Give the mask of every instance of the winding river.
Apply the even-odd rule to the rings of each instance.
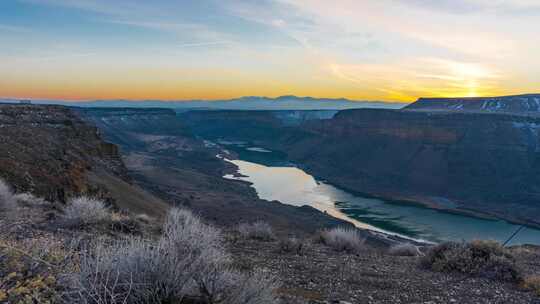
[[[318,181],[312,176],[300,169],[284,161],[277,162],[278,157],[268,150],[246,146],[239,155],[240,160],[227,160],[238,166],[238,176],[227,175],[225,178],[241,180],[250,182],[260,198],[267,200],[276,200],[283,203],[297,206],[308,205],[334,216],[351,222],[359,227],[419,240],[435,242],[450,240],[455,241],[479,239],[491,239],[504,242],[519,226],[500,220],[488,220],[445,212],[414,205],[398,204],[382,200],[363,197],[346,192],[326,183]],[[540,244],[540,230],[525,228],[514,238],[511,244]]]

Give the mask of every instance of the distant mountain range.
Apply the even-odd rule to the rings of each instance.
[[[180,110],[184,109],[227,110],[338,110],[362,108],[376,108],[399,109],[405,106],[405,104],[374,101],[355,101],[341,98],[341,99],[314,98],[310,97],[284,96],[274,98],[250,96],[227,100],[214,100],[216,101],[202,100],[168,101],[156,100],[143,100],[139,101],[121,100],[102,100],[74,102],[51,100],[32,100],[33,103],[44,104],[55,104],[71,106],[88,107],[126,107],[149,108],[171,108]],[[0,102],[19,102],[19,100],[11,99],[0,99]]]

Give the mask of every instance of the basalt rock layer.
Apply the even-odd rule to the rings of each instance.
[[[203,124],[202,136],[213,135],[224,139],[246,141],[268,149],[279,150],[288,153],[288,158],[318,178],[348,190],[388,199],[420,203],[433,207],[480,215],[489,215],[540,226],[540,119],[531,116],[503,114],[475,113],[456,113],[445,111],[424,111],[360,109],[341,111],[330,119],[310,120],[298,126],[285,126],[269,115],[245,112],[186,113],[185,117],[196,133]]]
[[[103,141],[98,135],[96,128],[85,124],[68,108],[59,106],[13,105],[0,105],[0,175],[19,191],[30,191],[39,196],[52,200],[64,201],[73,194],[92,191],[92,186],[86,179],[85,173],[97,167],[107,168],[119,176],[124,175],[125,169],[119,160],[117,150],[113,145]]]
[[[118,147],[102,139],[97,128],[83,121],[73,109],[62,106],[24,105],[12,105],[2,104],[0,108],[0,177],[13,187],[16,192],[28,192],[51,201],[65,202],[71,197],[83,194],[102,197],[112,204],[130,209],[137,200],[145,201],[150,204],[154,203],[155,210],[164,215],[164,203],[145,193],[133,184],[120,157]],[[130,193],[128,202],[125,193]]]
[[[524,95],[494,97],[453,98],[422,98],[404,108],[405,111],[440,111],[463,112],[476,112],[499,113],[506,113],[526,115],[540,115],[540,94],[526,94]]]
[[[320,121],[305,127],[312,133],[288,149],[290,156],[320,177],[345,188],[392,199],[417,201],[443,208],[456,207],[500,216],[505,218],[539,224],[540,206],[540,143],[538,135],[540,119],[505,115],[430,113],[420,113],[380,110],[352,110],[340,112],[333,120]]]

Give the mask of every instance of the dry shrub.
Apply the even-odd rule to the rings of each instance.
[[[293,253],[298,255],[302,255],[305,247],[303,241],[298,239],[299,238],[292,237],[288,237],[290,238],[285,238],[281,239],[278,243],[278,251],[282,253]]]
[[[13,193],[11,189],[4,181],[0,179],[0,209],[7,210],[14,208],[16,201]]]
[[[530,276],[525,278],[521,284],[524,289],[530,290],[534,292],[539,296],[540,296],[540,276],[535,275],[537,276]]]
[[[113,231],[119,232],[127,234],[142,234],[143,230],[141,222],[137,219],[125,214],[117,213],[112,213],[110,220],[110,229]]]
[[[135,219],[139,221],[147,224],[152,222],[155,219],[146,214],[137,214],[135,217]]]
[[[247,239],[255,239],[265,241],[270,241],[276,238],[275,237],[272,228],[269,224],[263,221],[259,221],[252,223],[243,223],[238,226],[238,231],[241,235],[243,237]]]
[[[16,194],[13,196],[15,200],[16,201],[25,205],[30,206],[38,206],[43,205],[47,203],[44,199],[36,197],[33,195],[29,193],[19,193],[21,194]]]
[[[81,197],[75,198],[69,201],[68,205],[64,209],[63,219],[66,226],[75,227],[98,224],[111,220],[111,212],[101,200],[96,199],[84,196]]]
[[[403,243],[391,247],[389,250],[389,254],[396,256],[417,256],[421,255],[421,253],[418,247],[410,243]]]
[[[255,304],[276,303],[274,291],[278,286],[274,277],[258,271],[251,274],[241,273],[231,267],[231,258],[221,242],[221,231],[202,222],[200,218],[185,210],[172,209],[163,228],[163,235],[156,243],[137,238],[131,238],[111,245],[101,244],[81,256],[80,272],[73,274],[73,285],[78,292],[74,300],[83,303],[101,304],[132,303],[180,303],[188,298],[197,299],[204,303]]]
[[[324,230],[320,233],[319,237],[321,242],[326,245],[338,251],[354,252],[358,252],[363,249],[365,241],[361,236],[358,230],[354,228],[337,227],[335,228]]]
[[[435,271],[448,272],[458,272],[474,276],[480,276],[503,281],[518,282],[521,280],[521,272],[517,266],[514,258],[508,250],[501,246],[498,242],[492,241],[482,241],[478,240],[467,243],[462,243],[448,242],[440,244],[431,248],[422,260],[422,264],[426,267]]]

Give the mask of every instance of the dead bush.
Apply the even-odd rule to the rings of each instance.
[[[320,232],[319,239],[322,243],[332,248],[337,251],[356,252],[360,251],[364,246],[365,239],[361,237],[361,236],[358,230],[354,228],[337,227],[335,228],[324,230]]]
[[[389,250],[389,254],[396,256],[417,256],[421,255],[421,253],[418,247],[410,243],[403,243],[391,247]]]
[[[202,222],[200,218],[185,210],[172,209],[163,228],[163,235],[156,243],[137,238],[133,238],[110,245],[100,244],[81,257],[80,272],[74,274],[72,282],[78,292],[76,300],[83,303],[107,304],[126,303],[180,303],[185,299],[200,299],[202,303],[259,304],[276,303],[274,291],[278,284],[273,276],[258,272],[247,274],[234,270],[231,266],[231,258],[221,242],[221,231]]]
[[[243,223],[238,226],[238,231],[243,238],[250,239],[255,239],[265,241],[269,241],[275,239],[275,237],[271,226],[267,223],[263,221],[259,221],[252,223]]]
[[[15,205],[15,200],[14,195],[11,189],[4,181],[0,179],[0,209],[7,210],[8,210],[12,209]]]
[[[294,237],[290,237],[288,238],[284,238],[280,239],[277,246],[278,246],[278,251],[282,253],[294,253],[292,254],[302,255],[305,248],[304,246],[304,242]]]
[[[62,217],[66,226],[74,227],[81,226],[91,225],[110,221],[111,217],[111,212],[101,200],[96,199],[84,196],[76,198],[69,201],[67,206],[63,209],[64,213]]]
[[[518,268],[513,257],[508,250],[495,241],[478,241],[480,240],[467,243],[446,242],[433,247],[428,251],[426,255],[422,260],[422,265],[432,270],[444,272],[458,272],[474,276],[479,276],[504,281],[517,282],[521,280],[521,272]]]

